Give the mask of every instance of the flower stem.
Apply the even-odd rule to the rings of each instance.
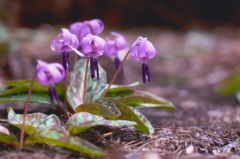
[[[89,65],[90,57],[87,57],[87,60],[85,73],[84,84],[83,97],[83,103],[85,103],[86,99],[85,101],[86,95],[86,91],[87,79],[88,65]]]
[[[26,103],[24,111],[23,121],[21,129],[20,138],[20,147],[22,150],[23,146],[23,142],[25,129],[25,120],[27,113],[29,102],[32,91],[33,85],[36,78],[37,74],[39,70],[36,70],[32,79],[31,84],[29,89]]]
[[[120,71],[123,64],[130,53],[130,50],[129,50],[122,61],[117,70],[114,76],[109,84],[107,88],[102,95],[101,98],[103,98],[106,94],[115,80],[119,72]]]
[[[68,66],[65,71],[65,96],[64,101],[65,109],[68,110],[68,106],[67,99],[66,94],[67,96],[67,89],[69,78],[69,71]]]

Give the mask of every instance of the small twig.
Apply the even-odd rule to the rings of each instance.
[[[106,94],[115,80],[119,72],[120,71],[123,64],[130,53],[130,49],[125,56],[123,60],[117,70],[114,76],[109,84],[107,88],[102,95],[101,98],[103,98]]]
[[[87,78],[88,67],[90,58],[88,57],[87,56],[87,60],[85,73],[84,84],[83,97],[83,103],[85,103],[86,92]]]
[[[32,90],[34,83],[36,77],[39,70],[37,70],[37,72],[36,70],[32,79],[31,84],[29,89],[26,103],[24,111],[23,121],[21,129],[20,140],[20,147],[22,150],[23,146],[23,142],[25,129],[25,120],[27,113],[29,102],[31,96]]]
[[[112,132],[110,132],[105,134],[101,135],[104,137],[106,137],[112,134]]]
[[[0,122],[8,122],[8,120],[6,119],[0,119]]]

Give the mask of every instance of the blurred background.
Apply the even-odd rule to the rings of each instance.
[[[239,69],[240,41],[240,1],[234,0],[229,1],[219,0],[209,0],[204,2],[196,0],[147,0],[133,0],[129,1],[117,0],[27,0],[0,0],[0,87],[5,80],[9,80],[27,78],[31,78],[35,69],[36,62],[37,58],[49,62],[61,62],[61,55],[53,52],[50,47],[50,44],[61,31],[61,27],[68,28],[72,22],[80,22],[97,18],[102,20],[105,26],[105,31],[98,36],[104,38],[110,35],[110,31],[115,31],[124,35],[128,41],[128,50],[138,36],[146,37],[153,43],[157,50],[157,56],[149,61],[149,65],[152,77],[152,81],[141,87],[155,94],[166,95],[173,90],[173,86],[185,86],[197,88],[214,84],[229,73]],[[130,56],[124,65],[125,69],[125,74],[117,79],[116,83],[123,84],[127,84],[137,80],[141,81],[141,62],[134,61]],[[100,59],[101,65],[107,70],[109,82],[115,71],[113,60],[103,56]],[[127,49],[120,54],[122,58]],[[71,57],[73,62],[74,57],[73,52]]]

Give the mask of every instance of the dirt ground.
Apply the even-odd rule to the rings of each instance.
[[[239,123],[240,125],[240,105],[236,100],[234,95],[224,96],[218,96],[213,90],[213,86],[220,80],[231,72],[239,70],[240,48],[240,32],[237,30],[228,30],[219,28],[211,32],[207,32],[203,30],[197,29],[184,33],[178,33],[171,31],[159,31],[154,28],[139,30],[131,30],[123,33],[129,42],[133,42],[138,35],[147,36],[150,41],[152,41],[158,52],[157,56],[153,59],[148,61],[152,77],[152,81],[136,88],[147,91],[166,98],[174,103],[178,110],[173,112],[166,110],[154,108],[148,108],[138,109],[147,117],[154,127],[155,131],[154,135],[147,135],[142,133],[131,127],[125,127],[120,129],[116,129],[103,127],[98,127],[87,130],[78,136],[86,139],[103,148],[108,152],[109,156],[102,158],[127,159],[139,159],[182,158],[191,159],[206,158],[212,159],[219,158],[223,159],[226,158],[235,159],[240,158],[240,150],[238,142],[238,138],[240,134]],[[61,61],[61,56],[50,53],[47,42],[51,41],[57,33],[56,31],[46,39],[45,35],[54,29],[48,26],[45,26],[39,29],[42,33],[43,43],[38,44],[33,40],[28,40],[20,43],[20,47],[0,60],[3,60],[0,80],[4,81],[10,78],[14,79],[31,78],[36,64],[36,59],[51,61]],[[51,145],[39,144],[19,150],[5,144],[1,144],[0,149],[0,159],[7,158],[29,158],[33,159],[46,158],[56,159],[67,158],[99,158],[77,153],[69,153],[70,151]],[[140,63],[135,62],[130,57],[124,65],[125,69],[125,77],[119,77],[116,83],[120,83],[127,84],[141,79]],[[5,104],[1,103],[0,118],[0,125],[8,125],[6,119],[6,108],[12,106],[17,113],[23,112],[24,103],[9,103]],[[38,104],[32,104],[29,111],[30,112],[40,111],[48,114],[57,112],[54,107],[46,106],[40,108]],[[114,70],[111,66],[112,61],[104,57],[99,59],[102,66],[108,71],[108,81],[113,76]],[[107,35],[107,30],[102,36]]]

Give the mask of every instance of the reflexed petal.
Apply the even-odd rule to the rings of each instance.
[[[140,43],[139,48],[139,54],[140,58],[145,59],[149,59],[153,58],[156,54],[156,50],[152,43],[151,42],[146,39],[148,38],[144,38],[142,42]]]
[[[51,48],[54,52],[59,53],[63,52],[64,51],[69,51],[67,52],[74,50],[71,48],[73,48],[77,49],[78,45],[78,40],[76,36],[76,35],[70,33],[67,29],[63,28],[62,29],[63,33],[59,34],[56,38],[51,44]],[[63,38],[63,39],[61,38],[62,36]]]
[[[80,56],[82,57],[86,57],[86,55],[74,48],[70,46],[69,46],[72,50]]]
[[[91,33],[94,35],[98,35],[98,34],[102,33],[102,32],[104,29],[104,25],[102,21],[98,19],[94,19],[89,21],[88,20],[88,25],[89,25],[91,29]]]
[[[72,34],[67,30],[69,29],[62,28],[63,35],[64,45],[69,45],[70,44],[71,36]]]
[[[120,34],[115,32],[111,32],[112,35],[116,36],[115,41],[115,45],[117,50],[120,51],[126,48],[127,46],[127,40],[124,38],[125,37]]]
[[[86,56],[90,57],[90,56],[94,57],[102,55],[105,51],[106,47],[106,43],[105,40],[97,36],[94,36],[90,34],[87,35],[87,36],[83,38],[82,43],[82,50],[86,55]],[[91,45],[94,44],[94,46]],[[92,42],[93,41],[95,42]]]
[[[97,36],[95,36],[95,44],[97,48],[98,55],[97,56],[103,55],[103,53],[104,53],[106,48],[106,44],[105,40]]]
[[[83,22],[83,23],[80,34],[79,40],[82,41],[82,39],[88,35],[90,32],[91,34],[91,29],[88,25],[88,22],[87,21]]]
[[[106,56],[110,57],[116,55],[117,53],[117,51],[115,45],[115,40],[113,40],[107,37],[106,40],[106,47],[107,45],[106,50]]]
[[[39,60],[37,61],[39,63],[37,64],[36,69],[39,70],[37,74],[37,77],[40,84],[45,85],[50,85],[60,81],[64,78],[65,74],[65,73],[64,69],[62,65],[58,63],[51,63],[49,64],[43,61]]]
[[[133,44],[130,49],[130,52],[134,60],[138,61],[142,61],[141,60],[138,54],[139,46],[139,45],[141,42],[143,38],[140,36],[139,36]]]
[[[70,26],[69,31],[73,34],[77,36],[78,39],[80,35],[81,34],[79,34],[83,23],[79,22],[74,22],[76,23],[72,23]]]

